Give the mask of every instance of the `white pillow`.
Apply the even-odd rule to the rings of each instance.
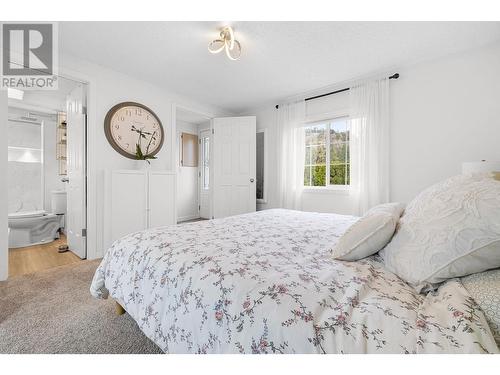
[[[334,258],[342,260],[353,261],[361,259],[376,253],[386,245],[391,239],[393,235],[398,221],[404,209],[404,205],[400,203],[389,203],[376,206],[371,209],[362,217],[350,227],[347,230],[340,238],[334,247],[332,251]]]
[[[422,192],[407,206],[392,240],[380,253],[387,268],[415,287],[417,291],[432,289],[439,283],[449,279],[500,267],[500,181],[495,180],[490,172],[455,176],[430,187]]]
[[[462,283],[483,311],[485,315],[494,337],[498,345],[500,345],[500,269],[497,269],[475,274],[462,278]]]

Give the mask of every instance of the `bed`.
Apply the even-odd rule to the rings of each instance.
[[[334,260],[331,255],[331,249],[338,239],[358,218],[351,216],[303,212],[275,209],[220,219],[163,227],[134,233],[115,242],[105,255],[92,281],[91,294],[98,298],[113,298],[130,314],[142,331],[166,353],[495,353],[499,351],[482,311],[458,279],[449,280],[432,293],[420,294],[386,268],[377,255],[354,262]]]

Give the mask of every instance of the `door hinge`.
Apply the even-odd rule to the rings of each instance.
[[[201,171],[198,172],[198,177],[201,177]]]
[[[215,130],[213,128],[212,130],[212,134],[215,134]]]
[[[83,230],[82,228],[81,235],[82,237],[86,237],[87,235],[87,230],[85,227]]]
[[[201,205],[199,205],[198,208],[199,212],[201,209]]]

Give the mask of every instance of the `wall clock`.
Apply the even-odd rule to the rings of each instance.
[[[164,142],[164,131],[161,122],[154,112],[144,105],[134,102],[124,102],[116,105],[109,110],[105,118],[104,127],[106,137],[111,146],[119,153],[124,156],[131,159],[137,159],[137,145],[139,144],[143,155],[153,156],[159,152]]]

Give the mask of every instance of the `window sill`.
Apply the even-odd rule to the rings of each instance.
[[[313,193],[330,194],[349,195],[350,193],[350,186],[329,186],[327,187],[304,187],[303,192],[306,193]]]

